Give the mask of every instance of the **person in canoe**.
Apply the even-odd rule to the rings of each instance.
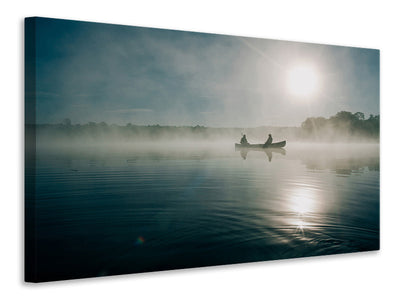
[[[245,134],[244,133],[240,141],[241,146],[242,145],[248,145],[249,143],[248,142]]]
[[[272,143],[272,139],[273,141],[272,136],[271,134],[267,135],[269,136],[266,142],[265,141],[264,148],[265,148],[271,145]]]

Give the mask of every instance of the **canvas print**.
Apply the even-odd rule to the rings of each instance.
[[[379,50],[308,43],[64,20],[35,17],[25,19],[25,281],[39,282],[200,267],[377,250],[380,242],[380,178],[379,142],[380,126],[379,91]]]

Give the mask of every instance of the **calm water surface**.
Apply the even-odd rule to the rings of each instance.
[[[379,145],[288,145],[285,151],[267,152],[263,151],[237,152],[231,144],[215,146],[166,147],[159,145],[117,148],[85,147],[37,151],[36,172],[36,224],[38,279],[42,281],[214,265],[372,250],[379,250]]]

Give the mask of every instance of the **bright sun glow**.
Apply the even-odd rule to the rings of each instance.
[[[294,95],[301,97],[310,96],[315,93],[318,87],[318,77],[317,73],[311,66],[305,65],[300,65],[302,66],[297,66],[293,68],[289,71],[287,80],[288,88],[289,92]]]

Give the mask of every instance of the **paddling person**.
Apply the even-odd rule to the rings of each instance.
[[[240,142],[240,144],[244,145],[248,145],[249,144],[247,140],[246,135],[244,134],[241,139]]]
[[[267,135],[269,136],[267,140],[264,145],[264,149],[265,148],[271,145],[272,143],[272,139],[273,141],[271,134]]]

